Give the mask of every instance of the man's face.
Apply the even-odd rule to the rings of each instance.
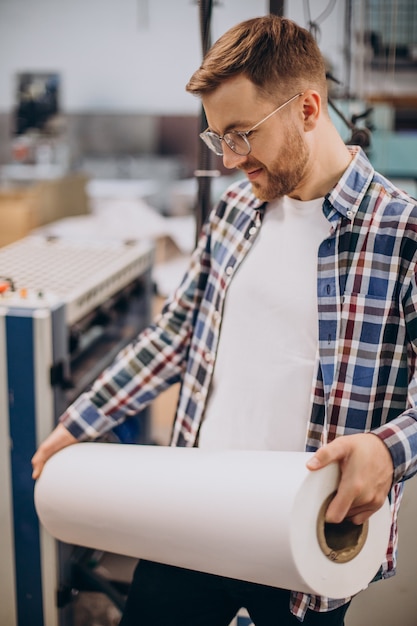
[[[238,169],[244,172],[251,183],[254,194],[263,201],[271,201],[284,195],[292,194],[301,185],[306,174],[309,158],[309,149],[304,137],[300,121],[300,98],[288,105],[287,110],[279,111],[248,135],[251,151],[247,156],[237,155],[222,141],[224,167]],[[260,97],[256,87],[245,77],[240,75],[225,82],[212,93],[203,97],[203,103],[210,129],[221,136],[228,131],[247,131],[280,104]]]
[[[262,161],[255,158],[256,148],[246,157],[246,161],[237,167],[245,172],[252,184],[253,193],[260,199],[264,201],[270,201],[295,192],[302,182],[305,174],[309,158],[308,149],[295,125],[289,124],[282,128],[280,140],[280,147],[270,159],[266,158]]]

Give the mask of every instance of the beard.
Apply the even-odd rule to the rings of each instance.
[[[244,171],[250,171],[259,168],[263,169],[261,176],[265,179],[266,176],[266,182],[252,181],[252,190],[255,196],[261,200],[269,202],[289,194],[295,190],[303,179],[306,172],[309,155],[309,151],[298,130],[293,127],[293,129],[288,129],[284,138],[283,145],[285,145],[285,155],[275,159],[268,168],[260,162],[254,159],[252,160],[248,159],[244,166]]]

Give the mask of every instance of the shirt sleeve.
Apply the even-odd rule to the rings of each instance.
[[[412,477],[417,471],[417,411],[414,409],[410,409],[392,421],[371,431],[376,435],[387,445],[393,461],[394,469],[393,483],[395,483]]]
[[[202,297],[209,267],[208,247],[209,243],[209,225],[205,224],[199,242],[191,258],[189,267],[180,285],[172,297],[166,303],[161,313],[151,325],[140,334],[138,338],[121,351],[114,361],[98,378],[88,392],[82,394],[61,416],[60,421],[79,441],[97,438],[132,416],[138,414],[161,392],[181,379],[184,366],[193,329],[194,314]]]
[[[417,473],[417,379],[416,375],[417,351],[417,290],[416,271],[414,267],[414,272],[408,286],[407,291],[403,299],[403,306],[407,335],[410,343],[409,354],[410,372],[414,372],[411,378],[408,389],[409,408],[396,418],[372,431],[387,445],[393,460],[394,468],[394,482],[408,479]]]

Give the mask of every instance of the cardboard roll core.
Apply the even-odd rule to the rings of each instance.
[[[361,525],[357,525],[346,519],[337,524],[325,522],[325,514],[328,507],[337,492],[333,492],[323,503],[318,515],[317,524],[317,535],[319,546],[326,557],[330,560],[339,563],[345,563],[350,561],[358,555],[365,544],[368,533],[368,521]]]

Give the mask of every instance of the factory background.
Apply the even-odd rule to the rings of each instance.
[[[142,326],[153,316],[181,276],[195,241],[199,214],[198,198],[205,192],[211,205],[236,174],[225,171],[219,159],[210,162],[219,175],[206,182],[195,177],[201,156],[198,137],[201,109],[199,100],[186,93],[185,86],[202,57],[201,14],[197,0],[35,0],[0,0],[0,297],[17,274],[18,298],[26,297],[26,290],[54,289],[39,278],[28,276],[33,256],[45,241],[57,243],[54,253],[63,256],[76,245],[81,265],[68,268],[72,274],[82,273],[91,261],[89,240],[101,241],[104,249],[112,239],[137,242],[118,259],[125,272],[134,264],[134,279],[129,273],[111,293],[104,290],[101,301],[86,310],[77,295],[69,316],[51,305],[51,325],[62,324],[76,348],[69,356],[61,340],[48,347],[53,363],[70,370],[87,342],[89,349],[96,339],[97,313],[109,318],[109,305],[121,294],[133,298],[133,314],[140,312]],[[281,2],[258,0],[214,0],[210,20],[212,42],[239,20],[279,11],[314,32],[328,65],[332,117],[346,143],[355,138],[362,142],[374,167],[417,198],[417,6],[413,0],[288,0]],[[0,626],[29,626],[19,618],[19,585],[15,559],[16,509],[12,515],[13,475],[19,461],[7,462],[13,427],[4,416],[13,417],[5,373],[10,366],[9,383],[13,375],[5,345],[21,349],[18,304],[9,300],[2,308],[0,332],[0,460],[0,554],[7,554],[0,569]],[[399,574],[393,579],[371,587],[359,597],[348,613],[347,626],[368,626],[371,612],[378,626],[415,626],[417,554],[413,525],[417,512],[416,486],[410,483],[400,518]],[[63,621],[45,622],[44,626],[110,626],[117,623],[117,607],[104,593],[88,590],[67,602],[77,608]],[[133,437],[162,445],[168,441],[177,390],[173,389],[156,401],[138,432],[120,434],[121,439]],[[55,368],[60,387],[48,391],[50,406],[43,405],[33,392],[33,418],[44,437],[72,393],[65,388],[65,373]],[[100,571],[123,577],[131,564],[103,558]],[[43,344],[36,335],[32,349],[37,363],[43,363]],[[75,390],[88,384],[84,364],[76,378]],[[95,358],[93,372],[105,364],[102,353]],[[53,281],[62,284],[64,273],[58,266]],[[37,302],[25,310],[36,319]],[[32,378],[39,378],[37,372],[27,372],[26,384]],[[96,286],[93,273],[85,292]],[[39,337],[49,331],[40,323]],[[22,601],[28,611],[31,605],[26,596]],[[61,569],[67,555],[60,553]],[[43,588],[56,583],[43,580]],[[247,623],[242,615],[239,626]]]

